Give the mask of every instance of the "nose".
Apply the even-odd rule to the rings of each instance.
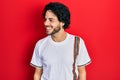
[[[44,23],[45,26],[51,25],[50,24],[49,20],[45,20]]]

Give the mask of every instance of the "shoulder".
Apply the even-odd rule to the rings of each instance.
[[[84,41],[82,37],[77,35],[69,34],[68,32],[68,34],[70,37],[75,39],[75,37],[79,38],[80,42],[82,42],[83,44]]]
[[[47,42],[50,37],[51,36],[47,36],[41,39],[36,42],[36,46],[38,47],[42,45]]]

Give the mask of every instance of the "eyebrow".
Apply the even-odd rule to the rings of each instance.
[[[54,19],[52,18],[47,18],[50,19]]]
[[[54,19],[52,18],[48,18],[49,19]],[[44,18],[44,19],[48,19],[46,18]]]

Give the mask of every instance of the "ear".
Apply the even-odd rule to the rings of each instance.
[[[65,23],[63,22],[62,22],[59,24],[63,27]]]

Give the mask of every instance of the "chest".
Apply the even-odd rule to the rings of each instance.
[[[72,65],[73,63],[73,57],[74,53],[73,52],[73,44],[66,44],[68,45],[59,46],[47,45],[42,52],[43,56],[42,54],[43,64],[48,65],[62,64],[63,66],[64,64],[67,65],[65,64]]]

